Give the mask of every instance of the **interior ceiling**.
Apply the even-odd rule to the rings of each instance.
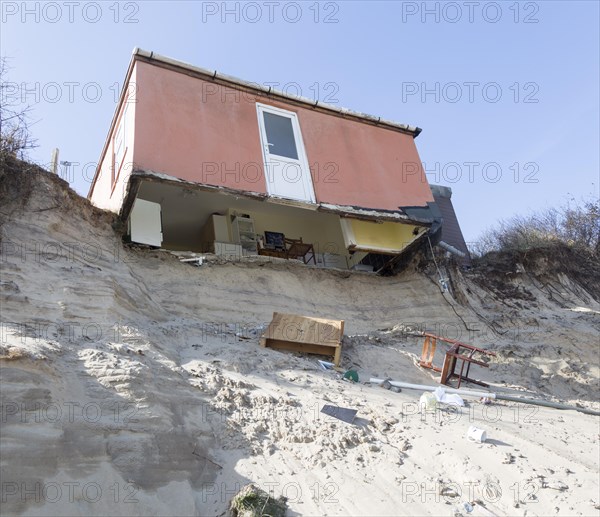
[[[306,220],[322,221],[324,217],[338,217],[334,215],[301,208],[254,200],[241,196],[205,191],[163,182],[153,182],[142,181],[138,193],[139,198],[161,204],[163,215],[163,228],[166,232],[172,227],[190,224],[196,227],[205,223],[209,215],[216,213],[225,214],[226,209],[231,208],[237,211],[260,212],[273,217],[284,216],[290,216],[301,217]]]
[[[260,231],[271,229],[288,233],[296,232],[295,238],[301,237],[315,245],[316,249],[329,249],[330,245],[334,245],[337,254],[347,255],[347,247],[338,215],[281,204],[252,199],[223,192],[208,191],[181,184],[158,181],[147,181],[142,180],[136,197],[160,204],[162,209],[162,220],[163,242],[174,249],[195,249],[201,247],[200,230],[206,223],[210,215],[215,214],[226,215],[228,208],[240,214],[248,213],[252,215]],[[273,228],[265,228],[264,220],[273,220]]]

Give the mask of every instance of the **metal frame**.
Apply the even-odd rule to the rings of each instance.
[[[448,386],[451,378],[457,378],[458,382],[457,387],[460,388],[461,382],[465,381],[488,387],[487,383],[474,379],[468,377],[471,364],[475,364],[486,368],[490,367],[485,362],[479,361],[473,358],[475,353],[491,356],[497,356],[494,352],[489,351],[455,340],[438,336],[428,333],[422,333],[425,338],[423,345],[421,357],[418,365],[424,368],[431,369],[441,374],[440,383]],[[445,353],[443,368],[432,365],[437,345],[438,340],[452,345],[450,349]],[[461,366],[460,373],[456,373],[456,367],[457,361],[461,361]],[[461,354],[461,348],[468,350],[468,355]],[[466,373],[464,370],[466,363],[467,365]]]

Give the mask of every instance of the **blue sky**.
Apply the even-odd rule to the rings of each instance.
[[[60,147],[61,159],[76,163],[69,174],[74,189],[86,196],[91,173],[84,174],[83,165],[97,162],[115,106],[116,91],[121,85],[134,46],[259,83],[277,83],[288,91],[423,128],[416,142],[430,182],[452,186],[455,207],[467,241],[475,241],[480,232],[504,217],[599,194],[600,105],[599,1],[420,2],[289,2],[280,0],[250,2],[85,2],[2,2],[1,54],[11,59],[9,79],[17,96],[27,87],[26,101],[32,108],[32,131],[40,146],[29,154],[35,162],[48,163],[52,148]]]

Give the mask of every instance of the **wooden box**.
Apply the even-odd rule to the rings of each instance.
[[[274,348],[328,356],[332,357],[335,365],[339,366],[341,358],[342,341],[344,328],[344,321],[318,318],[274,312],[272,321],[261,337],[260,344],[264,347]]]

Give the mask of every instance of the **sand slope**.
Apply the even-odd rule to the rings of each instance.
[[[208,263],[199,268],[181,263],[169,253],[123,247],[111,215],[95,210],[54,177],[30,171],[23,181],[12,182],[2,193],[1,319],[0,382],[2,401],[0,454],[2,515],[221,515],[239,487],[251,481],[289,499],[290,515],[454,515],[460,506],[464,515],[599,515],[599,418],[574,412],[499,402],[488,407],[471,398],[459,413],[445,409],[423,415],[416,404],[421,393],[405,390],[399,394],[363,384],[351,384],[319,368],[315,358],[260,348],[257,339],[275,310],[346,320],[343,366],[358,370],[362,381],[374,376],[431,384],[436,378],[415,366],[421,342],[401,331],[407,327],[429,330],[496,350],[499,356],[489,369],[477,372],[497,389],[598,408],[600,305],[580,282],[562,274],[543,276],[544,266],[500,275],[500,284],[490,283],[491,274],[447,272],[452,278],[454,297],[441,293],[432,276],[411,268],[395,278],[312,269],[289,263]],[[320,414],[323,403],[358,409],[354,426]],[[464,436],[470,424],[486,429],[489,439],[485,444],[470,443]],[[462,504],[473,503],[471,514]]]

